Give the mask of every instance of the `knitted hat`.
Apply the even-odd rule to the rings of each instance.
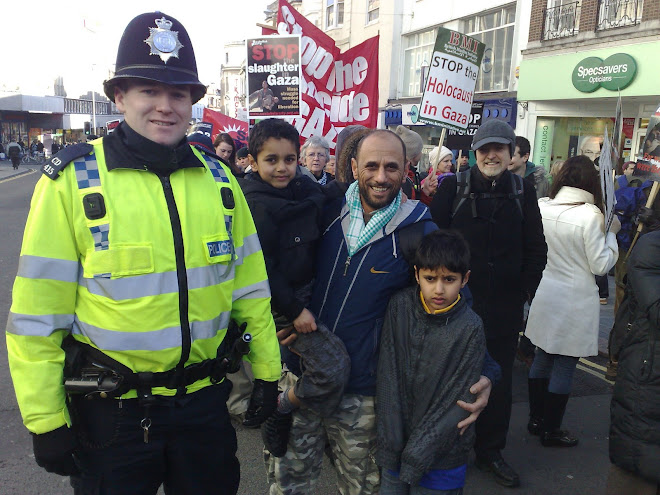
[[[439,163],[448,155],[453,157],[452,151],[444,146],[439,147],[435,147],[429,154],[429,162],[431,166],[437,165]]]
[[[510,148],[510,155],[513,156],[515,149],[515,135],[513,130],[510,125],[505,122],[500,120],[493,119],[487,121],[478,128],[473,138],[472,145],[472,149],[476,150],[485,145],[491,143],[495,143],[508,144]]]
[[[423,142],[421,137],[415,132],[399,124],[395,131],[398,136],[402,139],[405,145],[406,149],[406,158],[410,159],[416,156],[421,153],[423,146]]]

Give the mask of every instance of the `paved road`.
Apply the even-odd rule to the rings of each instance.
[[[580,445],[574,449],[556,450],[542,448],[536,438],[528,435],[525,427],[528,413],[525,366],[517,362],[514,372],[514,402],[508,447],[504,452],[505,458],[521,473],[522,487],[514,492],[492,483],[487,476],[470,466],[465,495],[531,494],[540,495],[568,494],[592,495],[603,494],[608,467],[607,442],[611,385],[602,379],[604,358],[594,358],[581,363],[576,375],[574,388],[565,419],[565,426],[573,431],[580,439]],[[68,495],[72,493],[67,479],[48,474],[36,466],[32,454],[30,437],[22,425],[8,371],[6,347],[2,338],[0,346],[0,495]],[[36,173],[37,166],[19,169],[20,176],[15,176],[8,162],[0,162],[0,324],[4,325],[11,302],[11,288],[17,268],[21,239],[33,188],[40,174]],[[259,432],[238,427],[239,452],[242,468],[240,495],[264,495],[267,491],[261,455],[261,441]],[[319,495],[334,495],[332,471],[326,460],[323,475],[317,491]],[[611,305],[601,307],[601,343],[606,341],[606,332],[611,326]]]

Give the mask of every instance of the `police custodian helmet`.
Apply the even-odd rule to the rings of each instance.
[[[121,38],[118,50],[114,76],[104,82],[104,92],[109,99],[114,102],[114,87],[121,79],[138,78],[173,85],[185,85],[190,86],[193,104],[201,99],[206,92],[206,88],[198,79],[196,61],[191,41],[185,28],[177,19],[160,12],[140,14],[128,24]]]

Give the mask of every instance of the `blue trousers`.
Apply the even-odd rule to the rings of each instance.
[[[545,378],[549,379],[548,391],[557,394],[569,394],[571,390],[573,377],[579,358],[575,357],[547,353],[540,348],[537,348],[534,360],[529,372],[529,378]]]

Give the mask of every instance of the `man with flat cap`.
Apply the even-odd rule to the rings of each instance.
[[[242,356],[229,343],[250,341],[243,329],[252,336],[248,356],[256,380],[250,406],[253,415],[264,420],[275,408],[281,364],[270,307],[270,295],[262,252],[248,206],[231,171],[212,156],[186,143],[185,135],[192,113],[192,104],[203,96],[206,88],[199,82],[194,52],[186,29],[173,17],[159,12],[139,15],[128,24],[119,45],[115,75],[104,83],[105,92],[126,118],[110,136],[63,149],[42,168],[44,175],[37,184],[28,218],[6,331],[10,368],[24,423],[33,436],[35,461],[49,472],[70,476],[76,494],[156,494],[161,484],[169,494],[236,494],[240,479],[236,436],[225,405],[231,385],[224,376]]]
[[[512,404],[512,370],[517,347],[519,330],[522,326],[524,302],[531,300],[540,282],[547,258],[547,247],[544,236],[541,216],[533,183],[507,170],[515,147],[515,134],[507,122],[491,119],[480,126],[473,137],[472,148],[475,152],[476,166],[442,181],[430,206],[432,218],[439,227],[458,230],[465,238],[470,248],[471,266],[470,289],[474,299],[473,310],[483,319],[488,352],[501,367],[502,379],[494,385],[488,405],[477,421],[475,449],[477,467],[492,474],[496,482],[506,487],[516,487],[520,485],[519,475],[502,457],[508,431]]]

